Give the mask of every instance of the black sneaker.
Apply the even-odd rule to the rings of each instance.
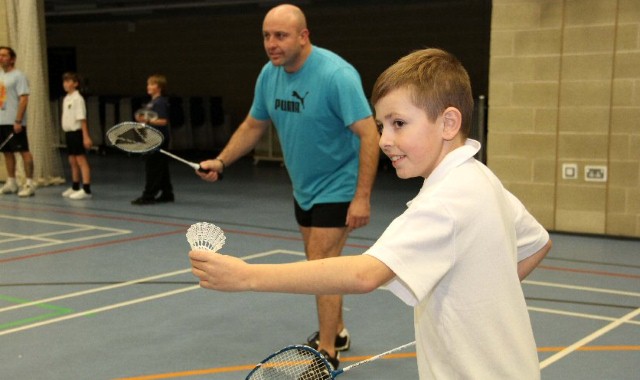
[[[329,369],[321,359],[314,355],[313,361],[304,372],[303,372],[295,379],[300,380],[307,380],[311,379],[314,380],[318,379],[327,380],[332,380],[331,372],[336,370],[339,365],[339,352],[336,352],[336,356],[332,358],[328,354],[325,350],[321,350],[320,353],[325,360],[329,363]],[[279,378],[278,376],[273,378]],[[310,351],[308,354],[311,355]]]
[[[339,358],[340,354],[337,350],[336,353],[335,357],[331,357],[325,350],[321,350],[320,353],[330,364],[332,366],[332,370],[334,370],[338,369],[340,363]]]
[[[350,346],[350,336],[348,330],[345,328],[336,336],[335,343],[335,351],[345,351],[349,350]],[[316,331],[307,338],[307,342],[304,344],[313,348],[317,350],[319,343],[319,331]]]
[[[154,204],[156,203],[155,199],[151,198],[140,197],[130,202],[133,205],[149,205]]]
[[[175,200],[174,194],[172,193],[167,194],[163,193],[161,195],[156,198],[155,197],[155,202],[158,203],[163,203],[174,202]]]

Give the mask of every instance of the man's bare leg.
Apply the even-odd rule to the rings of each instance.
[[[346,227],[340,228],[300,227],[305,246],[305,252],[308,260],[313,260],[339,256],[346,242],[348,234]],[[316,300],[319,325],[319,350],[325,350],[330,356],[335,357],[335,337],[344,327],[344,323],[342,319],[342,295],[316,296]]]

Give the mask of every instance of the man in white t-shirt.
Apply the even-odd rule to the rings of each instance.
[[[481,145],[468,137],[471,127],[473,101],[468,74],[455,57],[440,49],[424,49],[407,55],[382,73],[374,86],[371,99],[376,111],[376,119],[381,135],[379,146],[390,159],[399,178],[424,177],[424,185],[405,212],[393,221],[374,245],[362,255],[287,264],[248,264],[237,258],[201,251],[189,252],[193,273],[199,278],[201,287],[226,291],[265,291],[316,294],[364,293],[385,285],[408,305],[413,305],[419,379],[540,379],[540,373],[535,342],[520,282],[538,265],[552,247],[546,231],[486,166],[474,159]]]
[[[7,46],[0,46],[0,103],[0,142],[6,142],[2,148],[8,177],[4,185],[0,190],[0,194],[6,194],[17,193],[21,197],[33,196],[35,192],[35,185],[33,181],[33,158],[29,150],[27,135],[26,111],[29,97],[29,86],[26,76],[19,70],[15,68],[16,54],[12,48]],[[23,160],[26,182],[20,190],[16,181],[16,164],[15,153],[19,153]]]

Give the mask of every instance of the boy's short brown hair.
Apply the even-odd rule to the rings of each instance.
[[[149,76],[148,81],[157,85],[160,90],[161,95],[166,95],[167,80],[165,76],[160,74],[154,74]]]
[[[395,89],[408,87],[412,94],[412,100],[415,106],[424,109],[429,120],[433,122],[448,107],[455,107],[462,113],[461,135],[466,138],[470,135],[473,110],[473,100],[469,76],[465,69],[455,56],[443,50],[430,48],[416,51],[400,59],[381,74],[374,85],[371,101],[374,104]]]
[[[71,80],[72,81],[78,83],[79,86],[80,84],[80,77],[77,73],[70,71],[69,72],[65,72],[62,76],[62,80],[65,81]]]

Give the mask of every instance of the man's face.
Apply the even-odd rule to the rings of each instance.
[[[12,68],[15,62],[15,59],[11,57],[9,50],[5,49],[0,49],[0,67],[4,70]]]
[[[273,16],[267,16],[264,21],[263,26],[263,42],[267,55],[274,66],[284,66],[285,70],[289,72],[296,71],[301,63],[300,60],[300,54],[305,42],[306,30],[302,31],[297,30],[294,23],[287,19]]]

